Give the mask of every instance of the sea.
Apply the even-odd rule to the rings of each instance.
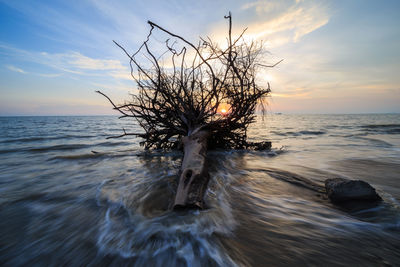
[[[211,179],[205,195],[206,210],[174,211],[170,208],[174,198],[182,155],[181,151],[147,151],[139,145],[142,139],[130,136],[112,139],[108,137],[141,130],[135,121],[104,116],[0,117],[0,266],[400,266],[400,114],[316,115],[267,114],[257,118],[257,122],[249,128],[248,137],[250,141],[272,141],[272,149],[268,151],[220,150],[207,152]],[[342,178],[366,181],[374,187],[384,201],[375,204],[347,207],[332,204],[321,189],[328,178]]]

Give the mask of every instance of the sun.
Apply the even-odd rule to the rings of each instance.
[[[267,74],[266,74],[264,78],[266,81],[270,82],[274,80],[275,79],[271,76],[273,75]]]
[[[217,113],[221,115],[226,116],[230,113],[230,109],[232,107],[227,103],[220,103],[218,109]]]

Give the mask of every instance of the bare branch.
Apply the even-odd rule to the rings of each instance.
[[[264,67],[272,68],[276,66],[281,63],[284,59],[281,60],[272,65],[267,65],[258,63],[257,65]]]
[[[130,59],[131,74],[137,85],[138,93],[133,96],[133,101],[118,105],[114,104],[110,98],[99,91],[97,92],[105,96],[115,109],[122,114],[121,118],[132,117],[136,119],[145,132],[144,134],[126,133],[110,138],[116,138],[131,135],[142,137],[146,148],[175,148],[181,138],[204,130],[212,133],[209,137],[209,147],[238,148],[245,148],[249,146],[246,140],[248,126],[255,121],[255,113],[258,103],[264,111],[263,100],[270,92],[270,86],[262,87],[256,82],[256,74],[259,67],[276,67],[282,60],[272,65],[263,64],[260,59],[263,54],[262,44],[252,42],[247,44],[242,37],[246,29],[237,37],[232,37],[232,13],[224,17],[229,20],[228,25],[227,46],[223,50],[209,38],[201,38],[197,45],[178,35],[148,20],[151,27],[146,39],[136,51],[132,54],[115,41],[114,42]],[[154,28],[169,36],[163,43],[166,49],[160,52],[154,49],[151,42],[155,33]],[[221,114],[220,107],[225,105],[229,107],[229,113]],[[139,54],[150,62],[146,65],[137,59]],[[170,62],[167,68],[163,67],[165,58]]]

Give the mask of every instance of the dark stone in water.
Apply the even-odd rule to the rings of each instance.
[[[375,190],[371,185],[364,181],[358,180],[351,180],[340,178],[335,178],[333,179],[329,179],[325,180],[325,186],[327,194],[330,200],[335,203],[340,203],[352,201],[378,201],[382,198],[377,194]]]
[[[271,149],[272,145],[273,144],[269,141],[267,141],[259,143],[255,149],[256,150],[267,150]]]
[[[246,146],[247,149],[252,149],[258,151],[266,150],[270,150],[272,146],[272,143],[269,141],[265,141],[263,142],[248,142]]]

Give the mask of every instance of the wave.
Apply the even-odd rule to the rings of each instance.
[[[230,177],[223,169],[214,173],[214,177],[206,194],[211,208],[202,211],[194,210],[179,212],[162,209],[161,213],[152,210],[155,202],[160,202],[157,206],[161,206],[161,202],[168,202],[172,200],[171,190],[168,185],[171,175],[165,175],[155,182],[154,174],[143,173],[143,177],[137,175],[135,183],[125,184],[120,179],[105,180],[100,184],[96,194],[97,205],[106,209],[105,215],[101,221],[96,244],[100,254],[111,255],[116,255],[134,262],[134,265],[145,266],[238,266],[224,250],[217,236],[230,236],[236,224],[229,201],[229,195],[225,188],[230,182]],[[123,183],[124,189],[120,188]],[[146,189],[151,187],[151,191]]]
[[[57,145],[40,147],[32,148],[27,149],[27,151],[34,152],[56,151],[70,150],[74,150],[79,149],[90,147],[92,145],[84,144],[65,144],[61,145]]]
[[[391,128],[395,127],[400,128],[400,124],[372,124],[368,125],[364,125],[360,126],[362,128]]]
[[[93,153],[80,154],[74,155],[58,156],[50,158],[49,160],[72,160],[87,159],[91,159],[105,157],[106,153],[102,153],[96,152],[97,153],[91,152]]]
[[[299,133],[302,135],[321,135],[327,133],[324,131],[300,131]]]
[[[10,139],[0,140],[0,143],[11,143],[15,142],[20,143],[27,143],[41,141],[57,140],[64,139],[72,139],[77,138],[75,139],[91,138],[98,137],[95,135],[62,135],[58,136],[53,136],[43,137],[45,136],[35,137],[36,136],[30,137],[12,138]]]
[[[271,131],[271,133],[282,136],[294,136],[311,135],[322,135],[327,133],[324,131],[316,131],[302,130],[304,131],[295,132],[289,131],[289,132]]]
[[[111,142],[106,142],[97,143],[89,144],[80,144],[76,143],[72,144],[61,144],[48,146],[28,147],[23,147],[11,149],[8,149],[0,150],[0,154],[3,154],[19,152],[28,152],[37,153],[42,152],[59,151],[76,150],[95,147],[109,147],[128,146],[134,144],[130,142]],[[74,157],[77,156],[79,157],[79,155],[73,155]],[[97,154],[97,151],[92,153]]]
[[[216,230],[212,224],[212,220],[207,216],[206,212],[192,211],[184,216],[172,212],[166,215],[156,218],[148,219],[138,214],[128,214],[131,213],[122,207],[110,208],[107,211],[100,229],[97,241],[97,246],[101,253],[114,255],[118,255],[126,259],[131,259],[135,261],[136,265],[142,266],[180,266],[183,262],[187,266],[197,265],[201,266],[205,265],[222,266],[236,266],[235,262],[221,249],[217,240],[213,235]]]
[[[361,125],[360,128],[365,131],[370,132],[382,133],[387,134],[400,134],[400,124],[371,124],[369,125]]]
[[[71,150],[75,150],[89,147],[92,145],[82,144],[69,144],[67,145],[55,145],[51,146],[35,147],[22,148],[8,149],[0,150],[0,154],[14,153],[17,152],[31,152],[35,153],[51,151],[58,151]]]
[[[111,142],[107,141],[109,142],[100,142],[102,143],[93,144],[93,146],[104,146],[102,147],[117,146],[132,145],[132,143],[130,142],[123,142],[125,141],[117,142]]]
[[[378,139],[365,137],[359,136],[354,136],[354,137],[359,139],[368,141],[375,145],[376,146],[383,147],[387,148],[392,147],[394,146],[392,144],[382,140]]]
[[[48,159],[49,161],[54,160],[77,160],[86,159],[107,158],[118,158],[134,156],[139,156],[139,154],[135,153],[132,154],[132,150],[125,151],[130,153],[119,153],[122,151],[114,152],[98,152],[93,150],[91,153],[76,154],[70,155],[64,155],[52,157]]]
[[[249,168],[246,170],[254,172],[264,172],[268,174],[272,177],[279,180],[287,182],[294,185],[309,189],[310,190],[320,193],[325,193],[325,187],[309,179],[294,173],[277,169],[271,168],[253,169]]]

